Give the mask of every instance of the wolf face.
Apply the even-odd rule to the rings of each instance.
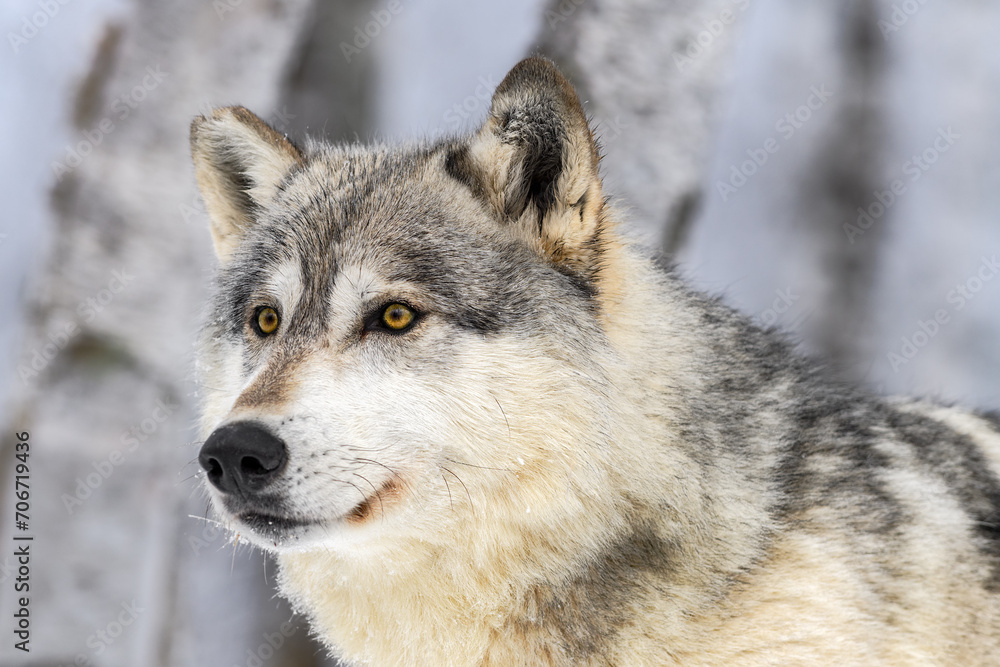
[[[201,361],[207,395],[203,424],[209,436],[200,454],[216,508],[240,535],[263,547],[278,550],[372,542],[384,534],[417,535],[473,512],[484,496],[518,514],[529,512],[533,495],[550,489],[515,488],[507,477],[551,457],[581,456],[559,443],[596,443],[609,402],[587,385],[603,385],[592,359],[609,351],[597,319],[603,207],[595,145],[574,92],[546,61],[530,60],[515,69],[499,87],[486,125],[472,138],[408,147],[296,147],[243,108],[225,108],[192,123],[192,141],[197,178],[208,208],[221,269]]]

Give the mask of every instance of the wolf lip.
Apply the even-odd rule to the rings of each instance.
[[[361,524],[376,516],[385,516],[387,509],[400,500],[402,493],[402,482],[394,475],[379,487],[374,493],[368,496],[345,514],[343,518],[347,523],[356,525]]]
[[[312,522],[290,517],[267,514],[256,512],[245,512],[237,515],[239,521],[258,534],[272,536],[283,534],[300,527],[308,525]]]

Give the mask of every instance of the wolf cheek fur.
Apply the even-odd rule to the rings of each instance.
[[[469,137],[416,146],[295,146],[242,107],[221,109],[192,123],[194,162],[221,268],[199,362],[206,389],[202,459],[216,511],[235,532],[278,555],[281,587],[333,652],[350,663],[394,665],[640,664],[743,665],[802,664],[992,664],[1000,653],[1000,436],[987,418],[918,401],[892,403],[832,384],[777,336],[685,286],[621,237],[598,178],[598,150],[574,90],[550,63],[536,58],[520,62],[499,85],[483,128]],[[394,303],[414,315],[399,332],[380,319]]]

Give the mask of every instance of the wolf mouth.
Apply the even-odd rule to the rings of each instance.
[[[377,514],[384,517],[388,506],[401,498],[402,483],[397,477],[393,476],[342,517],[348,523],[357,525],[365,522]]]
[[[323,520],[309,520],[281,514],[254,510],[235,512],[235,518],[253,532],[268,539],[277,539],[287,537],[299,529],[326,524]],[[377,515],[384,516],[388,505],[400,497],[401,483],[397,478],[392,478],[337,519],[353,525],[362,524]]]
[[[254,532],[263,536],[272,537],[277,537],[285,535],[294,530],[311,524],[314,522],[289,517],[249,511],[237,514],[238,521],[246,526]]]

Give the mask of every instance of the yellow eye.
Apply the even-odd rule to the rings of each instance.
[[[409,327],[414,321],[416,316],[415,312],[407,306],[398,303],[394,303],[389,305],[383,310],[381,318],[383,324],[389,329],[395,331],[402,331]]]
[[[257,331],[262,335],[268,335],[274,332],[278,327],[280,320],[277,312],[272,307],[262,307],[257,309],[255,321]]]

